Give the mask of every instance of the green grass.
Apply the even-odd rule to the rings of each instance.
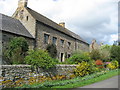
[[[80,87],[91,84],[97,82],[110,78],[114,76],[118,75],[118,70],[112,70],[107,72],[105,72],[107,73],[103,72],[96,73],[82,77],[78,77],[73,79],[67,80],[62,80],[48,81],[45,82],[40,84],[40,83],[35,84],[31,85],[25,85],[22,87],[18,87],[21,88],[73,88]],[[119,70],[120,72],[120,69]]]
[[[86,80],[81,82],[77,82],[72,84],[69,84],[64,86],[56,86],[51,88],[76,88],[76,87],[82,87],[82,86],[86,86],[86,85],[92,84],[103,80],[111,78],[111,77],[118,75],[118,72],[114,70],[107,73],[105,74],[95,78],[91,78],[92,79]],[[119,72],[119,75],[120,75],[120,72]],[[119,70],[120,71],[120,70]]]

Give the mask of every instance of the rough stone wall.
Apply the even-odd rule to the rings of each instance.
[[[70,54],[76,50],[80,50],[87,51],[89,50],[88,44],[86,44],[77,40],[76,40],[73,38],[67,35],[60,32],[59,31],[52,28],[39,22],[38,21],[36,26],[37,26],[36,30],[37,28],[36,33],[36,44],[37,48],[44,49],[46,49],[47,44],[44,44],[44,34],[48,34],[49,36],[48,44],[49,42],[49,44],[52,43],[52,38],[55,37],[57,38],[56,46],[58,53],[58,58],[60,61],[61,55],[59,54],[63,53],[64,55],[64,59],[66,55],[66,53],[68,57],[68,53],[70,55],[72,55]],[[61,39],[64,40],[64,44],[65,45],[61,46],[60,41]],[[71,44],[70,47],[68,47],[68,42],[72,43]]]
[[[2,66],[2,71],[1,69],[2,73],[1,76],[4,77],[4,80],[13,80],[18,77],[21,78],[27,78],[31,75],[29,75],[31,71],[30,65],[2,65],[1,68]]]
[[[32,16],[26,9],[26,8],[23,7],[19,8],[21,7],[17,8],[17,9],[13,15],[12,17],[13,17],[19,20],[25,27],[35,39],[36,29],[36,21]]]
[[[35,74],[37,73],[36,70],[32,70],[31,66],[29,65],[2,65],[0,69],[2,69],[1,72],[2,70],[1,78],[2,76],[4,80],[17,80],[15,79],[19,78],[30,79],[28,78],[33,77],[37,75],[40,76],[46,76],[47,74],[48,73],[39,68],[39,74]],[[55,65],[57,66],[50,70],[50,72],[54,75],[62,75],[71,76],[69,75],[73,74],[74,68],[75,70],[76,65]]]

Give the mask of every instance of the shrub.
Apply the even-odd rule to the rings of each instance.
[[[95,63],[97,65],[103,65],[103,64],[102,60],[96,60]]]
[[[47,69],[51,68],[55,66],[57,62],[56,59],[51,58],[48,53],[47,51],[39,49],[40,50],[33,50],[29,51],[27,56],[25,58],[26,63],[29,64],[30,64],[35,67],[39,67],[47,70]]]
[[[120,46],[117,46],[113,45],[110,51],[110,55],[112,59],[117,60],[119,63],[120,61]]]
[[[101,57],[101,59],[105,62],[109,62],[110,60],[110,54],[111,46],[109,45],[104,45],[100,47],[100,51],[102,59]]]
[[[9,48],[5,51],[5,55],[11,64],[23,64],[24,62],[24,58],[26,55],[27,50],[28,52],[28,45],[26,39],[22,37],[15,37],[17,38],[13,38],[9,43],[7,48]]]
[[[96,50],[92,50],[90,53],[90,55],[91,59],[96,60],[101,59],[101,54],[99,50],[95,49]]]
[[[41,50],[42,49],[38,50],[40,49],[36,50],[33,50],[29,51],[28,56],[25,57],[25,59],[26,63],[31,65],[37,69],[37,73],[38,71],[38,69],[39,67],[48,72],[48,73],[52,80],[51,72],[50,74],[49,70],[56,65],[58,61],[57,60],[50,57],[47,51]]]
[[[120,66],[119,65],[117,60],[114,60],[106,66],[110,69],[116,69]]]
[[[92,73],[95,72],[95,67],[94,63],[91,63],[83,61],[80,63],[79,63],[75,70],[75,74],[78,76],[82,76],[83,77],[84,76]]]
[[[82,62],[83,61],[90,61],[92,59],[90,58],[88,53],[84,52],[85,53],[80,53],[82,54],[77,53],[72,56],[66,60],[68,62],[66,63],[73,64],[77,64]]]
[[[52,58],[56,58],[57,54],[57,52],[56,45],[52,44],[48,44],[46,49]]]
[[[102,60],[96,60],[95,62],[96,68],[98,68],[100,72],[101,67],[102,68],[104,68],[104,65]]]

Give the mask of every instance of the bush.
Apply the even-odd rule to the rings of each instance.
[[[28,45],[26,39],[22,37],[15,37],[17,38],[13,38],[9,43],[7,48],[9,48],[5,51],[5,55],[11,64],[23,64],[24,63],[24,59],[26,55],[26,53],[28,50]]]
[[[101,55],[100,51],[96,49],[97,50],[92,50],[90,53],[90,55],[91,59],[96,60],[101,59]]]
[[[102,60],[96,60],[95,63],[97,65],[103,65],[103,64]]]
[[[96,60],[95,63],[97,68],[104,68],[104,66],[102,65],[104,65],[102,60]]]
[[[66,63],[73,64],[77,64],[82,62],[83,61],[87,61],[87,62],[91,60],[91,59],[88,53],[85,52],[80,54],[78,53],[72,55],[74,56],[72,56],[66,60],[68,62]]]
[[[52,80],[52,75],[50,71],[51,68],[55,67],[55,66],[58,62],[58,60],[54,59],[49,56],[48,52],[44,50],[39,49],[37,50],[32,50],[28,52],[28,56],[25,57],[25,59],[26,63],[32,65],[32,67],[36,68],[37,72],[38,73],[39,73],[38,70],[38,68],[41,68],[48,73],[48,74],[51,78]]]
[[[119,65],[117,60],[114,60],[106,66],[110,69],[116,69],[120,66]]]
[[[25,58],[26,63],[31,65],[35,67],[39,67],[43,69],[47,70],[55,66],[57,62],[56,59],[51,58],[48,53],[49,52],[39,49],[41,50],[33,50],[29,51],[27,56]]]
[[[46,49],[52,58],[56,58],[57,56],[57,52],[56,45],[52,44],[48,44]]]
[[[96,71],[95,64],[93,62],[89,62],[81,61],[83,62],[79,63],[75,70],[75,74],[78,76],[82,76],[82,77],[89,74],[94,73]]]
[[[117,60],[119,63],[120,61],[120,46],[117,46],[113,45],[110,51],[110,55],[112,59]]]
[[[104,45],[100,47],[100,51],[102,59],[101,57],[101,59],[105,62],[109,62],[110,60],[110,54],[111,46],[109,45]]]

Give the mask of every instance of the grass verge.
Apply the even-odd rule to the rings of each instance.
[[[99,72],[89,75],[82,77],[78,77],[73,79],[67,80],[59,80],[51,81],[47,81],[43,83],[38,83],[31,85],[25,85],[22,87],[17,87],[20,88],[73,88],[80,87],[91,84],[97,82],[110,78],[114,76],[118,75],[118,71],[120,71],[120,69],[118,70],[113,70],[105,72],[103,71],[104,72]],[[119,74],[120,76],[120,73]]]
[[[114,70],[112,71],[111,71],[105,74],[101,75],[100,76],[95,78],[91,78],[91,79],[80,82],[75,82],[77,83],[70,84],[63,86],[57,86],[51,88],[73,88],[80,87],[88,85],[101,81],[108,79],[119,74],[120,76],[120,69],[119,72]]]

